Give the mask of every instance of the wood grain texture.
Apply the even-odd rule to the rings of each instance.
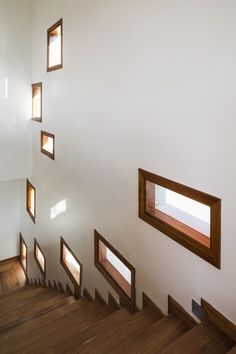
[[[200,324],[196,326],[190,330],[185,334],[178,339],[172,344],[162,351],[162,354],[200,354],[204,353],[211,354],[225,354],[235,343],[221,331],[211,322],[207,321]]]
[[[185,310],[180,304],[169,295],[168,298],[168,313],[171,314],[172,314],[179,318],[184,324],[190,328],[192,328],[197,325],[197,323]]]
[[[135,278],[135,269],[133,265],[116,249],[101,235],[94,229],[94,263],[96,267],[102,274],[114,289],[115,289],[122,299],[122,303],[125,303],[134,313],[136,309],[136,301]],[[108,248],[130,271],[131,277],[131,284],[128,283],[115,268],[106,258],[104,261],[104,247]]]
[[[18,256],[7,260],[2,260],[0,263],[0,294],[1,294],[17,289],[26,285],[26,277],[23,269],[19,261],[19,257]]]
[[[165,316],[164,314],[159,308],[150,298],[151,297],[148,297],[143,291],[143,308],[148,308],[155,313],[156,313],[156,314],[160,319],[164,317]]]
[[[224,316],[211,305],[205,300],[201,298],[201,305],[205,313],[206,318],[208,318],[211,320],[225,333],[234,341],[236,342],[236,325]]]
[[[146,222],[194,253],[216,267],[220,269],[221,263],[221,199],[197,190],[141,169],[139,169],[139,217]],[[206,236],[175,219],[160,211],[155,208],[155,184],[171,190],[182,195],[204,204],[210,207],[210,241]]]
[[[51,26],[47,31],[47,72],[49,72],[57,70],[63,68],[63,20],[61,17],[61,19]],[[61,63],[52,67],[49,66],[49,56],[50,36],[53,31],[60,26],[61,26]]]

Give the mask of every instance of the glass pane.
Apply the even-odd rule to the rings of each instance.
[[[192,228],[209,237],[210,237],[210,207],[195,200],[184,196],[171,190],[165,188],[157,185],[155,185],[155,209],[160,211],[188,226]]]
[[[33,118],[40,118],[41,116],[41,89],[40,87],[36,87],[34,88],[33,89],[33,115],[32,113]]]
[[[51,67],[62,64],[61,63],[61,26],[58,26],[57,28],[50,32],[49,37],[49,67]]]
[[[64,244],[63,246],[63,258],[66,265],[73,276],[78,284],[80,285],[80,265],[75,258],[67,248]]]
[[[40,265],[44,272],[45,268],[45,264],[44,257],[38,246],[36,244],[36,256]]]
[[[48,152],[52,154],[53,154],[54,142],[53,138],[51,137],[49,137],[45,135],[43,135],[43,144],[42,148]]]
[[[127,281],[130,285],[131,283],[131,273],[129,269],[122,263],[107,247],[106,249],[106,258],[116,269]]]

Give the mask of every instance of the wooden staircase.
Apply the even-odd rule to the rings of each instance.
[[[205,320],[199,324],[169,295],[169,313],[165,316],[147,295],[143,294],[143,309],[132,313],[127,308],[122,308],[110,293],[108,305],[96,289],[94,300],[85,288],[81,299],[76,300],[68,285],[65,290],[60,282],[47,282],[32,279],[26,286],[0,295],[0,353],[14,353],[35,354],[48,353],[52,354],[79,353],[120,354],[152,353],[171,354],[198,354],[202,353],[215,354],[236,354],[236,333],[235,326],[231,323],[209,304],[203,300],[202,307],[205,311]]]

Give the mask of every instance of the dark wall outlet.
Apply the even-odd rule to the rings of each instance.
[[[193,299],[192,300],[192,311],[193,313],[198,319],[202,321],[204,318],[204,311],[200,305]]]

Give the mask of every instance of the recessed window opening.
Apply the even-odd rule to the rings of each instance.
[[[26,188],[27,190],[27,199],[26,203],[27,205],[27,209],[28,213],[33,221],[34,222],[35,222],[36,210],[36,204],[35,206],[36,200],[36,191],[32,184],[27,180]]]
[[[107,261],[111,263],[111,264],[124,278],[130,285],[131,283],[131,271],[117,258],[112,252],[112,251],[107,248],[106,247],[106,252],[105,256]]]
[[[63,32],[62,23],[62,19],[61,19],[48,30],[48,71],[50,71],[62,68],[62,30]]]
[[[45,266],[44,256],[43,255],[40,249],[36,246],[36,256],[39,262],[42,269],[44,270]]]
[[[41,122],[42,120],[42,83],[32,84],[32,120],[38,121]]]
[[[47,156],[54,160],[55,158],[55,137],[53,134],[42,131],[41,132],[41,152]]]
[[[63,267],[67,273],[73,283],[80,289],[81,284],[82,272],[82,264],[62,237],[61,238],[61,263]]]
[[[98,269],[123,298],[130,305],[134,306],[135,300],[135,269],[117,250],[96,231],[95,232],[95,264]]]
[[[171,238],[218,268],[220,267],[220,242],[221,220],[221,199],[165,178],[140,169],[139,172],[139,217]]]
[[[155,208],[168,215],[196,230],[202,233],[208,237],[210,237],[210,207],[201,203],[197,201],[182,195],[171,190],[157,185],[155,185]]]
[[[34,254],[36,262],[37,263],[40,270],[44,278],[46,277],[46,258],[41,249],[38,243],[35,238],[34,247]]]
[[[20,258],[21,264],[25,272],[27,272],[27,247],[25,242],[21,234],[20,235]]]

